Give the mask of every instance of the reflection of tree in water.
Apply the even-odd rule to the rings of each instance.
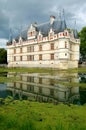
[[[86,88],[80,88],[80,100],[81,104],[85,104],[86,102]]]
[[[86,74],[84,73],[79,73],[79,79],[80,83],[86,83]]]
[[[81,104],[82,104],[86,103],[86,88],[81,87],[79,88],[80,94],[80,100]],[[86,83],[86,73],[79,73],[79,82],[82,83]]]

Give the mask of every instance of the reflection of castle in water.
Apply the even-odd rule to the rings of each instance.
[[[21,99],[28,99],[32,100],[33,99],[37,101],[44,102],[52,102],[56,101],[55,102],[59,101],[64,102],[71,102],[71,103],[75,101],[73,100],[78,100],[79,98],[79,88],[78,86],[74,87],[69,87],[62,84],[62,83],[77,82],[78,82],[78,78],[77,74],[73,74],[69,76],[70,75],[59,73],[61,74],[52,75],[52,76],[48,74],[40,74],[37,73],[33,74],[20,74],[16,75],[20,80],[13,83],[8,83],[7,85],[7,89],[12,92],[12,96],[14,97],[17,97]],[[9,73],[8,76],[12,76],[14,75]]]

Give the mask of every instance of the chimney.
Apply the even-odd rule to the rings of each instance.
[[[50,24],[54,24],[53,23],[55,20],[55,16],[51,15],[50,18]]]

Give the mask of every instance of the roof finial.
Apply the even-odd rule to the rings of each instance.
[[[62,15],[62,19],[65,20],[65,12],[63,8]]]
[[[67,27],[65,19],[64,10],[63,8],[62,12],[62,16],[61,19],[62,25],[61,23],[62,30],[66,29]]]
[[[74,27],[74,36],[77,40],[78,36],[78,33],[76,27],[76,20],[75,18]]]
[[[59,20],[61,21],[61,10],[59,10],[58,15]]]
[[[22,35],[22,24],[20,27],[20,38]]]
[[[12,42],[13,34],[12,33],[12,29],[10,27],[9,32],[9,41]]]
[[[75,18],[74,26],[74,30],[76,30],[76,20]]]

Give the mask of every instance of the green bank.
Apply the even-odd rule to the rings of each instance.
[[[60,71],[65,72],[63,71],[72,73],[77,72],[86,72],[86,67],[79,68],[64,70],[55,69],[49,68],[10,68],[4,67],[0,67],[0,72],[23,72],[36,73],[54,73],[56,71]]]
[[[15,100],[13,102],[13,99],[9,97],[10,98],[4,99],[0,99],[0,104],[1,102],[0,109],[0,130],[85,130],[86,128],[86,105],[82,106],[72,105],[73,104],[68,105],[60,104],[56,105],[49,103],[42,103],[26,101],[25,100],[21,101]]]

